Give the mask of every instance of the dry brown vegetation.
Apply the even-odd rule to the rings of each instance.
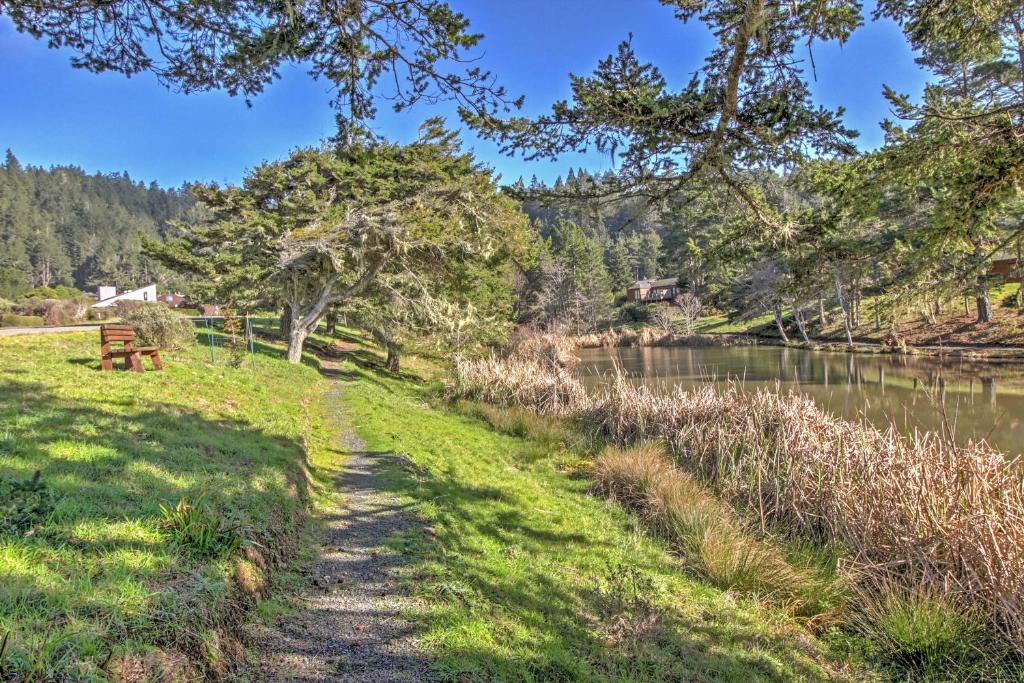
[[[645,327],[640,329],[622,328],[592,333],[575,338],[574,343],[583,348],[621,347],[680,346],[702,347],[711,346],[730,346],[755,344],[757,340],[753,336],[724,334],[678,334],[650,327]],[[517,348],[517,354],[527,358],[532,356]],[[556,335],[541,335],[542,339],[552,340]]]
[[[755,594],[783,606],[792,614],[814,618],[821,624],[829,621],[827,613],[843,590],[842,581],[810,566],[797,566],[776,546],[759,539],[733,511],[696,479],[676,466],[659,443],[645,442],[628,448],[608,447],[595,459],[591,471],[597,491],[641,515],[650,529],[669,542],[671,546],[695,571],[718,588]]]
[[[602,392],[589,395],[569,371],[522,356],[457,361],[452,394],[581,420],[621,446],[657,440],[668,444],[674,462],[660,461],[648,451],[626,451],[598,462],[598,478],[613,496],[653,517],[657,525],[700,525],[701,521],[674,519],[672,499],[693,497],[679,468],[707,483],[737,508],[751,512],[764,528],[790,529],[817,541],[841,543],[864,586],[881,577],[927,588],[927,595],[981,614],[991,631],[1024,654],[1024,474],[1021,459],[1010,459],[980,443],[959,447],[928,434],[910,438],[830,417],[801,395],[705,389],[659,394],[620,379]],[[704,565],[715,566],[710,555]]]

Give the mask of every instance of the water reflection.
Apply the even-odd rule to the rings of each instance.
[[[832,353],[773,347],[694,348],[659,348],[583,349],[580,370],[586,384],[592,387],[605,383],[617,361],[633,380],[664,389],[679,385],[687,387],[700,383],[736,381],[746,388],[779,386],[783,390],[796,389],[812,397],[823,408],[848,419],[863,419],[883,427],[892,422],[902,431],[927,430],[951,432],[958,441],[984,439],[1001,450],[1016,454],[1024,451],[1024,365],[997,364],[914,356]]]

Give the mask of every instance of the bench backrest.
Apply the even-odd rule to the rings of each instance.
[[[100,330],[101,334],[101,344],[105,345],[114,342],[121,342],[127,344],[131,344],[135,338],[135,334],[133,328],[128,325],[105,324],[101,326]]]

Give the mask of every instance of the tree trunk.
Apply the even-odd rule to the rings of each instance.
[[[819,291],[818,300],[818,310],[819,324],[823,329],[828,323],[827,315],[825,309],[825,301],[824,292]]]
[[[1018,289],[1016,301],[1018,309],[1024,310],[1024,258],[1022,258],[1022,238],[1018,237],[1016,245],[1016,262],[1019,287]],[[1024,63],[1021,68],[1024,69]]]
[[[774,319],[781,338],[784,343],[788,343],[789,339],[785,331],[782,320],[782,314],[781,305],[776,305],[773,310]]]
[[[332,312],[327,315],[326,324],[326,332],[328,335],[333,337],[336,333],[336,328],[338,320],[337,313]]]
[[[861,295],[859,287],[855,282],[852,295],[851,294],[849,303],[850,325],[851,328],[856,329],[860,327],[861,319]]]
[[[930,325],[934,326],[937,322],[934,314],[934,310],[929,302],[926,296],[923,306],[923,311],[926,322]]]
[[[400,351],[396,347],[388,345],[387,350],[386,366],[387,370],[393,373],[400,373]]]
[[[975,297],[978,314],[977,319],[978,323],[985,323],[992,322],[994,316],[991,301],[987,292],[984,293]]]
[[[290,337],[291,321],[291,308],[289,304],[285,304],[279,319],[279,333],[282,339],[287,339]]]
[[[974,295],[977,311],[977,322],[982,323],[987,323],[993,321],[993,308],[989,297],[988,284],[985,272],[987,268],[983,270],[980,264],[974,285]],[[980,247],[976,246],[976,250],[980,251]]]
[[[289,363],[298,364],[301,360],[304,343],[309,334],[306,326],[295,320],[291,320],[288,340],[287,359]]]
[[[796,323],[799,333],[803,342],[807,343],[811,342],[806,331],[806,324],[805,324],[803,311],[794,303],[793,308],[794,319]]]
[[[842,317],[845,332],[848,344],[853,347],[852,331],[850,324],[849,314],[843,297],[841,285],[838,274],[835,277],[835,287],[838,301]]]

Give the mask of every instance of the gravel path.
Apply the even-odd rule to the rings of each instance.
[[[342,445],[351,456],[337,482],[343,497],[337,509],[327,519],[318,558],[309,568],[310,585],[295,598],[296,613],[281,618],[277,625],[255,627],[251,649],[257,659],[248,677],[257,681],[301,681],[400,682],[428,680],[427,660],[419,654],[415,628],[400,614],[410,603],[409,596],[401,594],[399,580],[406,567],[402,556],[381,546],[391,535],[424,527],[394,496],[380,489],[377,481],[381,466],[394,454],[367,451],[364,444],[349,432]],[[333,408],[340,411],[340,383],[336,382],[330,400]]]

